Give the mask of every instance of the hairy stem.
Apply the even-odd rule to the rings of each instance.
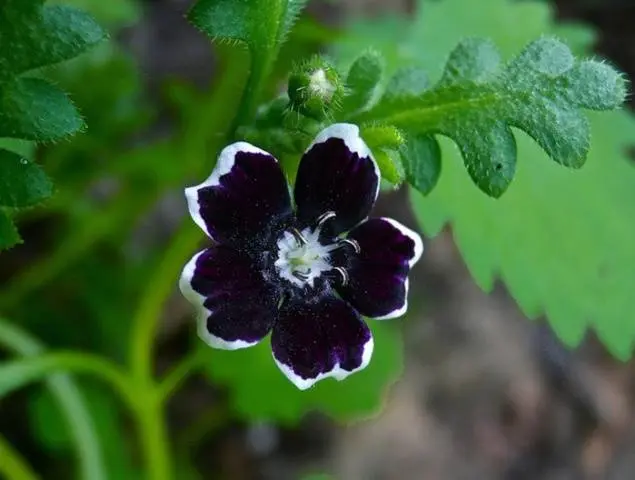
[[[263,89],[264,85],[272,70],[274,62],[277,56],[278,50],[276,49],[268,55],[264,56],[259,56],[251,54],[250,63],[250,68],[237,111],[231,127],[228,133],[228,139],[231,141],[235,140],[235,133],[240,126],[248,124],[254,115],[256,111]]]

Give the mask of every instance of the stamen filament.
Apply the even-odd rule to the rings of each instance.
[[[341,275],[342,279],[342,285],[345,286],[347,285],[349,281],[349,277],[347,271],[342,267],[335,267],[332,269],[336,271]]]
[[[291,228],[291,234],[295,237],[296,241],[301,245],[305,245],[308,243],[306,238],[302,235],[302,233],[295,228]]]
[[[330,219],[335,217],[336,216],[335,212],[331,211],[328,211],[318,217],[317,221],[316,230],[321,227],[322,227],[325,222]]]
[[[358,242],[352,239],[343,239],[338,243],[343,244],[347,244],[353,247],[354,250],[356,254],[358,254],[362,251]]]

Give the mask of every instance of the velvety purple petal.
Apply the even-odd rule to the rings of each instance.
[[[366,367],[370,360],[373,348],[372,334],[358,313],[347,303],[333,296],[328,295],[312,302],[288,302],[281,307],[279,319],[272,332],[271,341],[274,359],[281,370],[297,387],[303,390],[308,388],[321,379],[331,377],[341,380],[349,375]]]
[[[347,238],[355,240],[359,245],[361,251],[350,258],[347,270],[349,278],[347,285],[337,287],[338,293],[363,315],[379,319],[395,318],[404,314],[407,310],[408,276],[411,267],[420,257],[423,251],[423,245],[419,235],[394,220],[385,218],[374,218],[366,221],[351,231]]]
[[[231,350],[248,347],[256,344],[269,333],[277,317],[277,293],[264,280],[261,274],[247,256],[229,247],[220,245],[209,248],[195,255],[184,268],[180,280],[180,288],[183,294],[197,309],[198,335],[212,347]]]
[[[237,142],[223,149],[218,159],[217,164],[209,178],[201,184],[185,190],[190,212],[196,223],[216,241],[242,248],[244,243],[267,237],[279,222],[291,215],[291,206],[288,185],[281,169],[276,159],[266,152],[246,142]]]
[[[315,139],[304,155],[300,163],[294,191],[298,219],[303,226],[313,225],[319,216],[329,211],[335,212],[336,217],[328,221],[329,233],[335,235],[348,230],[356,225],[368,216],[379,192],[380,172],[370,150],[359,135],[359,128],[351,124],[334,124],[323,130]]]

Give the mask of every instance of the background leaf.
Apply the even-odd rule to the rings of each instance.
[[[433,237],[449,222],[452,226],[455,239],[468,267],[478,284],[487,291],[492,289],[496,276],[501,277],[524,312],[532,318],[545,312],[551,325],[562,341],[571,346],[577,345],[589,327],[593,328],[610,351],[619,358],[626,359],[631,355],[635,330],[635,318],[630,307],[632,295],[632,266],[635,262],[635,251],[630,240],[635,238],[635,172],[626,155],[627,149],[632,145],[635,122],[631,114],[624,111],[590,115],[593,140],[585,168],[575,171],[564,169],[546,160],[544,153],[524,135],[517,135],[520,161],[516,178],[504,197],[494,202],[471,187],[470,181],[460,164],[460,155],[455,146],[443,140],[443,171],[437,187],[426,198],[413,191],[411,197],[416,214],[425,232]],[[425,63],[434,75],[440,75],[446,51],[466,35],[490,35],[497,44],[503,46],[503,56],[508,56],[530,40],[544,33],[574,33],[571,38],[575,51],[585,51],[592,36],[575,29],[567,31],[552,25],[549,7],[541,2],[514,2],[507,0],[483,0],[479,9],[464,9],[460,0],[422,1],[413,25],[399,43],[382,45],[394,63],[402,54],[415,55],[414,45],[427,45],[418,58],[418,64]],[[356,38],[358,42],[369,44],[371,39]],[[451,16],[453,22],[444,21]]]
[[[206,370],[212,380],[230,388],[233,406],[241,417],[250,420],[271,420],[286,424],[297,424],[308,411],[317,410],[339,420],[351,420],[371,415],[380,409],[387,387],[401,375],[402,363],[402,340],[398,322],[382,322],[369,320],[368,324],[372,329],[375,341],[374,356],[368,367],[340,383],[330,378],[320,382],[309,390],[300,391],[281,373],[273,361],[269,340],[264,340],[255,347],[231,352],[211,349],[201,342],[197,344],[209,358]]]

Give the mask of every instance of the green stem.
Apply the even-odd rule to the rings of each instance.
[[[137,420],[147,473],[147,478],[153,480],[169,480],[172,478],[171,451],[168,442],[168,437],[162,404],[156,390],[153,390],[148,392],[144,401],[140,402],[137,412]]]
[[[193,255],[202,235],[188,217],[176,233],[143,294],[132,320],[133,328],[129,350],[129,367],[136,386],[148,397],[137,413],[142,446],[149,476],[153,480],[169,480],[172,475],[169,446],[163,411],[164,404],[169,395],[189,372],[190,366],[187,360],[171,374],[159,388],[154,383],[153,366],[154,339],[164,302],[176,286],[181,270],[189,258]],[[200,159],[193,173],[206,167],[205,159],[211,152],[215,154],[220,148],[223,141],[234,136],[236,127],[229,128],[227,117],[215,113],[219,111],[234,111],[234,105],[227,101],[233,99],[240,71],[238,62],[224,60],[225,55],[221,55],[225,68],[222,76],[208,100],[210,108],[203,107],[204,112],[208,112],[210,117],[203,122],[198,116],[192,125],[187,124],[175,150],[186,157]],[[243,93],[243,111],[252,109],[247,107],[253,100],[244,100],[250,95],[255,96],[255,90],[252,85],[249,95]],[[234,122],[238,125],[243,118],[239,115]]]
[[[272,71],[273,65],[278,53],[278,49],[274,49],[269,55],[261,56],[251,54],[250,61],[250,68],[237,111],[237,113],[233,121],[232,126],[228,133],[229,140],[234,140],[236,131],[240,126],[248,124],[255,114],[263,89],[264,83]]]
[[[202,236],[188,218],[179,230],[152,276],[133,318],[133,331],[131,339],[129,355],[129,366],[132,377],[139,391],[146,392],[146,399],[140,406],[137,416],[140,430],[141,440],[149,478],[153,480],[168,480],[172,477],[171,462],[171,454],[168,442],[163,409],[165,390],[157,388],[154,381],[153,366],[154,339],[164,302],[175,287],[181,270]]]
[[[393,125],[399,128],[411,129],[414,124],[417,130],[426,133],[433,132],[442,124],[444,120],[468,111],[474,111],[494,106],[503,102],[513,100],[513,97],[494,93],[482,94],[456,100],[456,96],[446,95],[440,96],[440,90],[428,92],[410,102],[407,106],[400,104],[392,108],[383,108],[379,105],[377,108],[351,115],[347,120],[356,123],[378,122],[382,124]],[[439,95],[438,100],[434,95]]]
[[[164,302],[170,294],[176,287],[181,270],[187,261],[193,254],[201,237],[200,232],[188,217],[177,232],[157,268],[153,273],[148,285],[132,320],[133,330],[129,354],[130,367],[136,382],[146,385],[153,382],[153,369],[152,365],[154,345],[153,341]]]
[[[185,380],[188,376],[195,372],[197,368],[201,366],[203,357],[197,350],[189,354],[166,375],[160,385],[158,394],[161,401],[164,402],[168,400],[170,396]]]
[[[57,374],[47,379],[46,383],[59,405],[60,410],[66,421],[76,448],[79,465],[79,477],[91,480],[103,480],[107,478],[105,470],[100,441],[94,427],[94,422],[78,387],[71,377],[61,374]],[[39,355],[45,350],[42,344],[36,339],[16,326],[0,318],[0,344],[8,350],[25,357]]]
[[[0,473],[8,480],[38,480],[40,477],[33,471],[29,465],[20,455],[8,442],[4,437],[0,436]]]
[[[0,365],[0,397],[5,395],[32,382],[45,378],[54,373],[62,371],[78,373],[88,373],[110,384],[119,395],[123,399],[134,409],[136,405],[137,391],[124,372],[111,362],[103,358],[89,354],[70,351],[66,352],[62,351],[54,353],[44,353],[40,355],[7,362]]]

